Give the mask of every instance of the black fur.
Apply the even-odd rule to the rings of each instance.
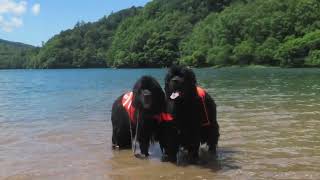
[[[133,98],[132,105],[135,109],[134,119],[139,123],[132,123],[129,118],[128,114],[122,104],[122,98],[124,94],[117,98],[113,105],[112,110],[112,115],[111,117],[113,129],[112,139],[113,147],[118,146],[120,149],[125,148],[130,148],[132,145],[130,131],[130,123],[133,137],[136,132],[136,125],[138,124],[137,142],[139,143],[141,154],[148,156],[149,155],[148,151],[150,143],[155,139],[156,134],[159,124],[158,120],[153,116],[158,114],[164,110],[165,104],[165,95],[161,87],[157,81],[153,78],[149,76],[143,76],[136,82],[133,88]],[[146,90],[151,92],[151,99],[147,100],[149,104],[151,101],[151,106],[147,108],[145,106],[146,101],[143,98],[143,92]]]
[[[168,131],[163,133],[160,141],[160,145],[164,150],[169,161],[175,161],[177,152],[179,151],[179,147],[188,151],[189,160],[193,161],[197,159],[199,150],[200,143],[207,143],[209,147],[209,150],[215,153],[219,136],[219,126],[217,122],[217,118],[216,105],[214,101],[207,92],[204,104],[205,103],[210,122],[208,126],[203,126],[206,115],[203,103],[197,93],[197,84],[194,72],[189,68],[178,66],[174,66],[169,69],[165,79],[165,87],[167,111],[174,116],[174,120],[162,128],[162,131]],[[179,92],[179,96],[174,100],[170,98],[173,92]]]

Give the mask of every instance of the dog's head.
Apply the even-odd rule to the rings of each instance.
[[[179,66],[172,66],[168,71],[168,72],[165,79],[165,89],[167,97],[172,100],[180,100],[188,98],[196,97],[196,78],[194,73],[190,68]]]
[[[165,104],[165,95],[160,85],[153,77],[149,76],[142,76],[135,84],[133,88],[133,100],[132,104],[135,108],[149,112],[153,114],[159,113],[162,111]]]

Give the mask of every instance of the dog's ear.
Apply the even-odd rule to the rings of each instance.
[[[197,83],[195,74],[191,68],[185,67],[182,70],[182,72],[184,76],[186,84],[187,88],[188,86],[187,90],[190,94],[190,97],[197,97]]]
[[[189,83],[190,83],[191,86],[196,86],[197,84],[196,78],[195,74],[191,68],[186,67],[184,68],[183,69],[184,72],[183,73],[185,77],[185,80]]]
[[[153,105],[155,113],[156,112],[159,113],[164,110],[165,104],[165,95],[163,90],[161,86],[155,78],[149,77],[149,82],[150,90],[151,90],[154,102],[153,101],[154,107]]]
[[[168,85],[169,82],[174,75],[176,71],[176,66],[171,66],[168,70],[168,71],[165,77],[165,85]]]
[[[172,77],[172,73],[169,71],[171,70],[169,70],[165,77],[165,92],[169,92],[169,84],[170,80]]]
[[[164,111],[165,107],[165,94],[162,88],[158,82],[155,82],[154,92],[152,93],[155,93],[155,97],[156,101],[155,100],[156,106],[155,106],[156,108],[156,112],[157,110],[160,114],[160,112]]]
[[[133,96],[132,103],[133,107],[137,108],[140,107],[141,107],[141,102],[140,102],[138,97],[141,89],[142,87],[142,79],[140,78],[134,85],[132,92],[133,92]]]

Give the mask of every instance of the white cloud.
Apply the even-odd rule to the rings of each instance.
[[[25,13],[27,8],[27,2],[25,1],[21,1],[17,2],[13,0],[0,0],[0,14],[7,14],[5,13],[16,15],[14,16],[19,16]]]
[[[0,0],[0,27],[3,31],[10,32],[19,27],[23,26],[23,17],[26,13],[28,8],[28,4],[26,0]],[[40,13],[40,5],[41,4],[37,3],[31,7],[31,10],[32,14],[37,15]]]
[[[11,17],[10,19],[6,19],[2,16],[0,16],[0,26],[2,30],[6,32],[10,32],[15,28],[21,27],[23,24],[23,22],[21,18],[17,17]]]
[[[40,4],[36,3],[38,4],[35,4],[33,5],[31,11],[32,9],[32,13],[35,15],[38,15],[40,12],[40,6],[41,8]]]

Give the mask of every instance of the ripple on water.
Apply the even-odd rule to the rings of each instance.
[[[207,69],[195,70],[201,86],[206,88],[218,105],[218,117],[221,133],[217,158],[213,158],[205,153],[201,156],[207,164],[195,166],[178,167],[172,164],[160,162],[161,153],[157,144],[153,146],[151,158],[147,160],[140,160],[133,157],[131,150],[119,151],[111,151],[111,133],[110,112],[113,100],[122,93],[130,89],[134,81],[142,75],[147,74],[153,75],[163,84],[164,70],[147,69],[141,70],[115,70],[111,69],[91,70],[60,70],[0,71],[0,179],[140,179],[262,179],[320,179],[320,134],[319,130],[320,98],[318,91],[320,87],[319,71],[310,69],[281,69],[275,68],[257,69],[235,68],[221,69]]]

